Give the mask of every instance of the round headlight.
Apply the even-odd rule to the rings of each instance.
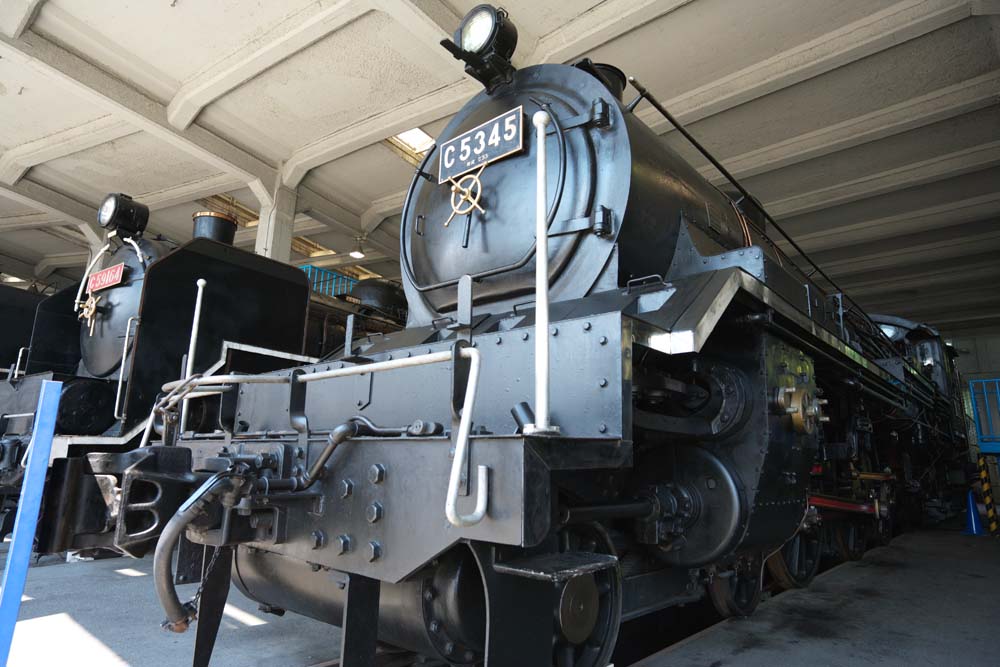
[[[493,33],[496,20],[494,11],[489,7],[483,7],[468,16],[461,27],[461,49],[470,52],[477,53],[487,46],[490,38]]]
[[[98,221],[101,227],[107,227],[113,219],[117,208],[117,196],[113,194],[106,197],[99,209],[98,214]]]

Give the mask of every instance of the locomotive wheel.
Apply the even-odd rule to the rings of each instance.
[[[818,572],[822,551],[822,536],[820,527],[815,526],[804,530],[800,530],[775,553],[768,558],[767,563],[768,569],[777,585],[784,590],[807,587]]]
[[[867,523],[851,520],[842,520],[836,527],[834,531],[834,540],[837,552],[840,558],[846,561],[855,561],[862,558],[866,549],[869,530]]]
[[[893,509],[890,505],[889,513],[885,516],[881,516],[877,518],[873,537],[873,541],[879,546],[883,546],[888,545],[894,534],[893,513]]]
[[[750,616],[760,602],[762,593],[761,580],[761,569],[759,559],[755,559],[744,568],[738,568],[726,576],[715,576],[709,586],[709,593],[716,610],[725,618]]]
[[[553,664],[559,667],[604,667],[609,663],[616,643],[621,621],[622,593],[622,579],[620,565],[571,579],[564,584],[554,609],[556,633],[553,638]],[[560,551],[585,551],[615,555],[613,544],[602,526],[597,523],[568,527],[559,535]]]

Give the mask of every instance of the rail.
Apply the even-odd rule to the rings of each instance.
[[[341,274],[319,267],[311,265],[304,265],[299,267],[307,274],[312,292],[331,297],[350,293],[357,281]]]
[[[985,454],[1000,454],[1000,379],[969,380],[969,388],[977,439],[981,452]]]

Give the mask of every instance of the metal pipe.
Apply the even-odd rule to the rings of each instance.
[[[130,245],[131,245],[135,252],[138,260],[141,266],[145,268],[145,262],[140,248],[136,241],[131,237],[124,237],[124,241]]]
[[[262,478],[257,481],[257,488],[261,490],[290,491],[303,491],[311,487],[321,476],[327,462],[339,445],[357,435],[361,429],[361,424],[354,421],[349,421],[336,427],[328,436],[327,445],[308,470],[290,478],[273,480]]]
[[[450,474],[446,500],[445,513],[450,523],[457,527],[467,527],[477,524],[485,517],[488,501],[488,468],[482,464],[477,467],[477,489],[476,504],[472,513],[465,515],[459,514],[457,506],[461,475],[467,464],[469,440],[481,362],[481,357],[478,349],[467,347],[461,349],[461,354],[470,359],[471,363],[463,404]]]
[[[559,432],[550,423],[549,402],[549,304],[547,192],[546,129],[551,119],[547,111],[539,110],[533,114],[532,121],[535,131],[536,153],[536,183],[535,324],[535,422],[524,426],[524,434],[541,434]]]
[[[113,413],[114,418],[120,420],[125,420],[124,406],[120,406],[124,380],[124,374],[130,338],[130,333],[133,321],[138,322],[139,316],[132,316],[127,321],[122,353],[116,396]],[[136,329],[138,328],[138,323]]]
[[[88,264],[78,289],[74,303],[74,312],[77,312],[82,304],[81,299],[85,285],[86,285],[91,271],[101,257],[110,247],[110,242],[104,245],[92,258]]]
[[[561,523],[565,524],[590,522],[599,520],[646,517],[651,515],[655,509],[654,503],[647,501],[635,501],[637,502],[589,506],[572,507],[564,509],[561,516]]]
[[[290,378],[286,375],[257,375],[227,374],[225,375],[212,375],[190,379],[181,379],[165,383],[160,390],[164,392],[171,392],[183,386],[191,386],[241,384],[287,384]]]
[[[310,382],[334,378],[358,375],[445,362],[452,360],[452,354],[449,350],[410,357],[406,357],[367,364],[361,364],[338,369],[301,374],[296,378],[300,382]],[[462,355],[468,357],[467,352],[470,348],[463,348]]]
[[[197,289],[196,302],[194,308],[194,312],[187,356],[185,379],[190,378],[194,371],[194,359],[198,338],[201,312],[203,303],[204,288],[207,284],[206,279],[200,278],[196,281]],[[181,406],[180,428],[180,432],[184,432],[187,422],[189,402],[186,398]]]
[[[9,379],[16,379],[25,374],[20,370],[22,359],[25,354],[30,348],[26,346],[19,348],[17,359],[11,375],[8,375]]]
[[[197,615],[197,608],[191,603],[181,603],[174,583],[172,569],[172,558],[173,552],[182,535],[190,523],[203,514],[207,505],[224,492],[237,488],[233,471],[227,470],[216,474],[209,478],[188,500],[183,503],[167,524],[159,537],[154,554],[154,579],[155,589],[159,600],[166,613],[166,619],[162,625],[165,629],[178,633],[186,631]]]

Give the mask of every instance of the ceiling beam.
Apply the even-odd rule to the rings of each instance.
[[[283,183],[289,187],[296,187],[310,170],[378,142],[388,136],[429,123],[455,112],[483,87],[468,78],[438,89],[335,132],[297,150],[285,161],[282,172]]]
[[[848,287],[842,284],[851,297],[862,300],[882,298],[903,293],[917,292],[929,287],[943,287],[954,290],[966,285],[973,286],[985,283],[990,284],[997,284],[997,280],[1000,276],[1000,263],[994,261],[984,264],[974,265],[964,261],[959,264],[950,261],[951,268],[937,271],[925,270],[921,266],[914,274],[904,275],[894,271],[887,272],[882,280],[858,284]]]
[[[293,233],[297,235],[305,235],[318,233],[329,230],[324,223],[304,214],[297,214],[293,223]],[[254,245],[256,240],[258,225],[238,229],[235,235],[234,245],[238,247],[249,247]]]
[[[372,9],[372,3],[365,0],[339,0],[324,8],[317,9],[314,3],[282,20],[259,37],[250,40],[239,49],[205,69],[183,84],[171,100],[167,108],[167,116],[170,124],[179,129],[186,129],[206,106],[274,66],[333,33]]]
[[[90,254],[86,252],[70,252],[68,253],[61,253],[49,254],[35,265],[34,272],[34,277],[45,280],[57,269],[70,268],[81,266],[85,266],[89,260]]]
[[[439,46],[440,40],[451,39],[462,18],[447,3],[440,0],[370,0],[374,8],[390,16],[410,33],[413,42],[427,46],[432,59],[427,61],[430,67],[454,67],[458,61],[447,51]],[[416,59],[423,54],[413,54]]]
[[[949,259],[930,259],[917,265],[895,269],[876,269],[872,271],[857,273],[844,277],[838,282],[849,292],[853,294],[853,290],[866,287],[876,287],[894,280],[909,281],[913,284],[921,284],[924,276],[942,272],[947,272],[967,266],[972,270],[978,269],[984,266],[997,266],[996,255],[988,250],[964,256],[962,264],[957,264]]]
[[[971,16],[972,8],[968,0],[903,0],[877,12],[690,91],[664,101],[664,106],[683,123],[689,124],[849,64],[903,42],[934,31]],[[637,115],[658,133],[670,131],[669,124],[648,104]]]
[[[136,195],[135,199],[148,206],[152,210],[159,210],[182,204],[190,203],[209,196],[242,188],[244,183],[230,174],[224,173],[213,176],[199,179],[167,188]]]
[[[336,132],[295,151],[284,164],[281,177],[285,185],[291,187],[298,185],[310,170],[403,131],[435,121],[456,111],[483,88],[479,83],[468,78],[446,86]],[[598,46],[686,4],[692,0],[606,0],[593,10],[584,13],[536,42],[532,50],[522,49],[522,55],[515,56],[515,64],[538,64],[544,62],[565,62],[581,56]],[[461,75],[461,64],[445,51],[436,46],[440,39],[449,38],[460,21],[444,4],[433,0],[374,0],[380,9],[400,20],[411,32],[416,26],[425,41],[442,58],[437,67],[451,67],[457,76]]]
[[[64,225],[69,223],[60,216],[41,212],[33,212],[31,213],[0,218],[0,232],[45,228],[51,225]]]
[[[35,275],[35,269],[34,265],[4,254],[0,254],[0,272],[20,278],[28,282],[40,282],[45,285],[50,285],[58,289],[77,283],[75,279],[57,272],[53,272],[43,280],[38,279]]]
[[[330,229],[341,232],[351,237],[363,236],[360,217],[326,198],[310,188],[304,186],[299,188],[297,205],[299,210],[327,224]],[[375,230],[366,237],[365,245],[377,249],[385,255],[391,257],[398,257],[399,253],[397,242],[380,230]]]
[[[1000,303],[1000,292],[991,285],[979,285],[956,291],[952,285],[928,285],[906,294],[895,294],[870,297],[865,300],[866,308],[889,312],[895,309],[906,308],[911,312],[922,312],[939,309],[943,306],[966,304],[975,304]]]
[[[840,277],[882,269],[889,269],[947,259],[956,259],[993,249],[1000,250],[1000,226],[996,221],[988,220],[952,228],[904,236],[887,243],[857,245],[826,253],[819,253],[813,258],[826,272],[840,281]]]
[[[995,71],[963,81],[899,103],[783,140],[779,142],[721,160],[727,170],[737,178],[742,179],[847,149],[862,144],[959,116],[997,103],[997,91],[1000,87],[1000,71]],[[712,165],[704,165],[698,168],[702,175],[717,184],[726,181]]]
[[[368,234],[375,231],[387,217],[401,213],[409,190],[404,190],[376,200],[360,215],[360,225],[363,234]]]
[[[912,187],[1000,164],[1000,140],[998,140],[861,177],[853,180],[785,198],[764,203],[769,213],[777,219],[801,214],[882,194],[904,188]]]
[[[993,193],[968,198],[888,216],[864,219],[846,217],[840,220],[840,224],[825,224],[819,229],[808,231],[793,229],[783,225],[801,248],[807,252],[825,251],[862,242],[870,242],[933,229],[963,224],[1000,215],[1000,191]],[[777,243],[790,257],[798,255],[785,240]]]
[[[15,185],[0,184],[0,195],[49,215],[66,221],[66,224],[75,226],[84,236],[88,244],[94,247],[102,246],[103,232],[96,224],[96,208],[27,179],[22,179]]]
[[[12,38],[17,38],[30,26],[43,0],[0,0],[0,33]]]
[[[170,145],[220,170],[237,176],[250,187],[262,204],[270,203],[269,184],[273,184],[278,175],[275,167],[228,141],[196,125],[180,131],[167,121],[166,107],[127,83],[50,41],[29,31],[16,40],[0,34],[0,56],[40,73],[54,81],[73,94],[100,107]]]
[[[139,132],[136,128],[112,115],[106,115],[78,126],[11,148],[0,155],[0,182],[12,185],[18,182],[31,167],[85,150]]]

